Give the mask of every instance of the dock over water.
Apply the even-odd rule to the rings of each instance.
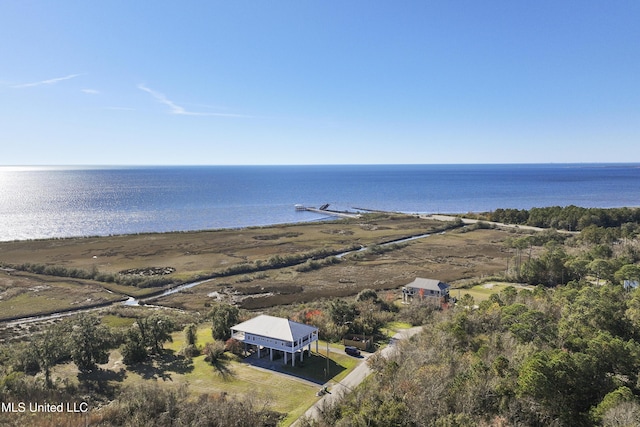
[[[319,208],[303,206],[304,205],[295,205],[295,209],[298,211],[307,211],[322,214],[340,217],[343,218],[360,218],[362,214],[352,212],[331,210],[327,209],[329,205],[325,204]]]

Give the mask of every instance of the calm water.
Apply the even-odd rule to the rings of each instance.
[[[294,203],[317,206],[330,202],[333,209],[364,208],[408,212],[435,213],[455,213],[471,211],[487,211],[499,208],[525,208],[572,204],[587,207],[640,206],[640,164],[556,164],[552,165],[382,165],[360,166],[245,166],[175,167],[85,168],[25,168],[0,167],[0,241],[23,239],[228,228],[316,220],[324,217],[310,212],[295,212]]]

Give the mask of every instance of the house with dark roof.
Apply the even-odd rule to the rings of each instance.
[[[450,285],[446,283],[434,279],[416,278],[414,281],[406,285],[402,289],[403,303],[408,303],[415,298],[422,300],[426,298],[432,298],[438,301],[442,298],[448,298]]]
[[[270,361],[274,359],[274,352],[283,352],[284,364],[287,364],[290,355],[291,364],[295,367],[295,359],[298,354],[301,363],[303,360],[305,347],[311,353],[311,343],[316,342],[316,353],[318,349],[318,328],[308,325],[292,321],[288,319],[265,315],[261,315],[236,325],[231,328],[232,338],[244,343],[245,349],[248,345],[255,346],[259,357],[261,357],[261,350],[269,350]]]

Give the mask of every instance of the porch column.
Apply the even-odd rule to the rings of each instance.
[[[272,348],[268,349],[270,350],[270,360],[273,361],[273,350]]]
[[[286,365],[288,361],[287,358],[288,352],[284,351],[283,350],[284,356],[284,365]]]

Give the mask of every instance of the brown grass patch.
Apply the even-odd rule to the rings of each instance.
[[[201,311],[217,299],[207,296],[212,292],[234,291],[241,294],[229,298],[243,308],[252,310],[281,305],[306,302],[326,298],[352,296],[364,289],[387,290],[397,289],[418,277],[435,278],[451,283],[467,279],[493,275],[504,272],[509,254],[501,243],[511,233],[493,229],[481,229],[464,233],[453,231],[412,241],[402,248],[379,255],[362,255],[366,252],[345,257],[342,263],[303,273],[298,272],[292,267],[269,272],[268,277],[256,279],[244,283],[229,277],[190,289],[188,293],[176,294],[156,301],[169,306]],[[302,291],[293,293],[285,291],[296,288]]]
[[[0,320],[48,313],[63,310],[97,305],[119,300],[122,296],[108,292],[96,282],[74,279],[38,275],[20,272],[13,272],[12,274],[0,273]]]

